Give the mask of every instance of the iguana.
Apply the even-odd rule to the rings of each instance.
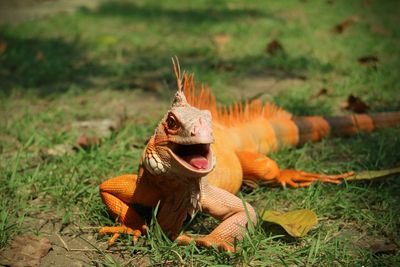
[[[225,108],[218,108],[213,95],[204,86],[196,95],[193,77],[187,74],[182,75],[179,64],[173,60],[178,89],[170,109],[161,120],[143,152],[137,174],[127,174],[104,181],[100,186],[100,194],[111,214],[119,220],[122,226],[104,227],[100,230],[101,234],[113,233],[108,243],[112,244],[121,233],[132,234],[135,241],[147,229],[146,222],[138,212],[135,206],[154,207],[160,203],[157,219],[160,226],[171,239],[183,244],[187,244],[194,240],[197,245],[208,247],[214,245],[228,251],[234,251],[233,243],[235,239],[241,239],[248,223],[256,224],[257,218],[254,208],[234,195],[239,191],[244,179],[268,181],[274,181],[284,186],[305,187],[316,181],[339,184],[342,179],[351,176],[353,172],[334,175],[317,174],[294,170],[281,170],[275,161],[265,156],[269,152],[274,151],[283,146],[295,146],[310,141],[317,141],[328,135],[350,135],[360,131],[369,132],[378,128],[393,126],[400,121],[400,112],[380,113],[373,115],[354,115],[339,117],[324,117],[318,116],[294,117],[288,112],[272,104],[263,104],[259,101],[243,104],[235,104]],[[199,210],[209,214],[222,222],[208,235],[195,239],[185,233],[179,236],[184,220],[190,215]]]

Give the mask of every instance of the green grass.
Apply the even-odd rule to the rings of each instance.
[[[0,246],[4,247],[13,236],[24,232],[41,233],[34,223],[41,220],[55,222],[66,228],[76,227],[96,237],[96,231],[82,229],[113,224],[98,195],[98,186],[103,180],[119,174],[135,172],[146,138],[151,135],[175,88],[170,61],[171,56],[177,55],[183,67],[195,73],[197,81],[208,84],[222,104],[240,100],[236,84],[253,79],[268,78],[279,82],[289,81],[283,89],[273,90],[270,99],[297,115],[320,114],[345,114],[339,105],[351,94],[359,96],[370,106],[371,112],[400,110],[400,33],[398,13],[399,1],[352,1],[264,1],[251,3],[247,1],[200,1],[181,3],[174,1],[103,1],[94,9],[81,8],[71,15],[61,14],[18,24],[0,26],[0,39],[8,45],[0,57]],[[150,233],[133,246],[127,236],[117,243],[117,251],[104,250],[107,237],[97,237],[94,247],[101,247],[95,261],[105,265],[130,264],[174,265],[183,263],[189,265],[246,265],[265,266],[310,265],[393,266],[400,261],[400,252],[374,253],[367,248],[373,241],[366,241],[365,237],[384,237],[400,245],[399,193],[400,179],[399,175],[372,182],[345,183],[338,186],[317,184],[305,189],[259,188],[245,191],[244,198],[261,211],[265,209],[288,210],[307,208],[315,211],[321,221],[305,238],[294,239],[273,231],[261,223],[239,244],[243,248],[236,255],[193,246],[181,247],[165,238],[154,223]],[[400,159],[400,128],[345,138],[336,138],[294,149],[285,149],[271,155],[283,167],[330,173],[382,169],[398,166]],[[60,144],[72,146],[81,133],[71,126],[74,122],[115,117],[126,113],[127,119],[121,129],[103,140],[101,145],[87,150],[77,150],[69,155],[48,156],[45,150]],[[216,221],[204,215],[198,215],[186,229],[195,233],[207,233],[216,226]],[[359,19],[341,34],[335,34],[330,29],[353,14]],[[273,57],[265,52],[267,42],[278,39],[285,50]],[[378,56],[378,67],[361,66],[356,59],[369,55]],[[318,98],[311,98],[322,88],[328,88],[328,94]],[[215,36],[228,36],[224,45],[215,43]],[[246,88],[250,96],[254,95],[251,88]]]

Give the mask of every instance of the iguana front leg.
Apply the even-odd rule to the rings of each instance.
[[[276,162],[264,155],[256,152],[239,151],[235,153],[238,157],[242,167],[245,179],[271,181],[275,180],[283,186],[288,185],[292,187],[308,187],[312,182],[318,181],[337,184],[341,183],[341,179],[354,175],[354,172],[348,172],[337,175],[329,175],[313,173],[308,173],[303,171],[283,169],[285,170],[280,170]]]
[[[234,252],[233,241],[242,239],[244,232],[246,229],[250,219],[254,226],[257,222],[257,218],[256,213],[250,204],[246,203],[246,209],[241,199],[234,195],[224,190],[208,184],[202,190],[201,204],[202,210],[217,219],[223,222],[209,234],[203,237],[195,239],[185,235],[178,237],[177,242],[183,244],[187,244],[194,239],[197,245],[207,247],[216,246],[230,252]],[[248,217],[246,214],[245,208],[248,212]]]
[[[136,188],[136,183],[137,175],[124,175],[107,180],[100,185],[100,193],[103,201],[114,218],[117,218],[122,225],[120,226],[102,227],[99,232],[101,234],[114,234],[109,240],[109,245],[113,244],[120,234],[120,233],[124,233],[133,235],[133,240],[136,241],[143,231],[145,231],[147,227],[142,217],[130,205],[134,203],[134,196]]]

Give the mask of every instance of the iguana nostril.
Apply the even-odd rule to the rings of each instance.
[[[194,126],[191,132],[191,136],[195,136],[198,132],[199,131],[197,126]]]

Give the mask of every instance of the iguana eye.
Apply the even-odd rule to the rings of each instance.
[[[170,115],[167,119],[166,121],[168,129],[171,130],[175,130],[179,129],[179,127],[178,123],[175,118],[174,116]]]

